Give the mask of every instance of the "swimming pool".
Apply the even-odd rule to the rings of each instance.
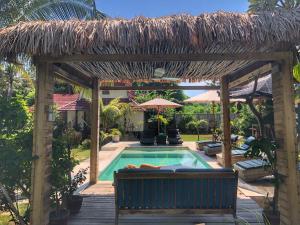
[[[113,181],[113,172],[125,167],[129,164],[132,164],[138,167],[142,164],[149,164],[157,166],[167,166],[167,168],[176,168],[180,167],[195,168],[211,168],[205,160],[201,158],[201,156],[195,153],[187,148],[169,147],[165,147],[161,148],[157,147],[139,147],[135,148],[129,147],[131,148],[125,148],[101,173],[99,176],[99,180],[106,181]]]

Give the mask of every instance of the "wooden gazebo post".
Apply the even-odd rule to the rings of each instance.
[[[38,63],[36,66],[36,92],[34,125],[33,136],[33,150],[32,155],[34,159],[32,164],[31,193],[31,207],[32,205],[30,223],[32,225],[47,225],[49,221],[50,197],[50,190],[49,177],[51,173],[50,165],[51,161],[52,147],[53,123],[53,113],[52,109],[53,101],[53,81],[52,64],[46,63]]]
[[[272,80],[274,115],[275,136],[280,148],[277,151],[277,166],[279,174],[282,175],[282,182],[280,182],[279,191],[279,200],[278,205],[279,207],[281,224],[299,224],[300,218],[299,210],[300,206],[298,186],[299,172],[297,168],[298,157],[296,143],[296,120],[293,94],[294,95],[292,71],[293,65],[293,56],[291,52],[281,63],[279,67],[273,65]]]
[[[231,142],[230,113],[229,89],[229,83],[226,77],[225,76],[221,78],[221,84],[220,88],[221,88],[220,92],[221,104],[221,126],[223,133],[222,155],[223,161],[223,166],[226,168],[230,168],[232,167],[231,158]]]
[[[100,133],[99,126],[100,115],[99,92],[99,87],[100,87],[98,79],[93,79],[92,90],[92,96],[91,117],[91,142],[90,163],[90,184],[94,184],[97,183],[98,178],[99,162],[99,131]]]

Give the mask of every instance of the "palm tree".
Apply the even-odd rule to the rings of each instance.
[[[251,12],[270,11],[272,11],[276,9],[277,8],[283,8],[288,10],[293,9],[299,7],[300,3],[300,0],[248,0],[249,2],[249,7],[248,11]]]
[[[0,27],[7,26],[20,21],[33,20],[57,20],[80,19],[84,20],[93,19],[100,19],[106,17],[106,15],[96,9],[95,0],[30,0],[32,1],[24,0],[0,0]]]
[[[47,1],[43,4],[39,5],[39,6],[34,8],[31,12],[25,15],[24,16],[26,20],[63,20],[78,19],[82,20],[101,19],[105,18],[106,16],[105,14],[97,10],[96,7],[95,0],[58,0],[54,1]]]

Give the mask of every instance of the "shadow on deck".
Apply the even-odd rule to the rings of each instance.
[[[235,224],[232,215],[183,215],[179,214],[175,215],[164,215],[142,214],[132,215],[120,216],[119,224],[122,225],[169,225],[174,224],[179,225],[200,225],[204,224],[213,225],[224,225]],[[113,225],[114,223],[115,209],[114,196],[110,194],[110,195],[85,196],[84,199],[83,205],[80,212],[76,215],[71,215],[68,225]],[[239,197],[237,201],[237,212],[238,220],[237,224],[249,224],[253,225],[264,224],[261,215],[262,209],[250,198],[241,198]]]

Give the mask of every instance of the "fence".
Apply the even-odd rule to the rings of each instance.
[[[185,114],[177,113],[179,114],[175,114],[175,120],[177,125],[182,121],[184,116],[188,115],[195,118],[199,120],[204,120],[208,122],[210,128],[211,127],[213,126],[214,116],[215,118],[215,123],[216,127],[220,127],[221,123],[221,114],[219,113],[214,114],[210,113],[206,113],[192,114]],[[235,114],[230,114],[230,119],[232,120],[236,118],[238,116]]]

